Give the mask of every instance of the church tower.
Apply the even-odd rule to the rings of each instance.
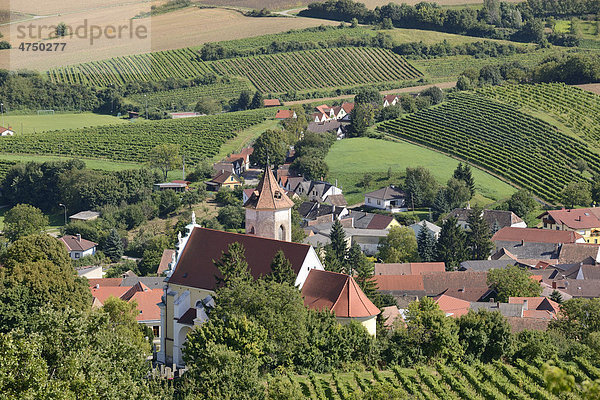
[[[291,242],[291,209],[294,205],[293,201],[288,197],[276,181],[271,169],[267,166],[265,169],[263,178],[256,189],[244,205],[246,209],[246,233],[263,237]]]

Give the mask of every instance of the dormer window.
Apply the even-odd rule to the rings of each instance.
[[[280,191],[275,191],[274,194],[274,198],[277,199],[281,199],[282,197],[282,195]]]

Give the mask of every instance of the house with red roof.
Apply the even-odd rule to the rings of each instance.
[[[264,107],[278,107],[282,105],[279,99],[264,99],[263,102]]]
[[[297,116],[296,112],[290,109],[288,110],[278,110],[278,112],[276,114],[275,119],[284,120],[292,118],[297,118]]]
[[[5,128],[0,126],[0,136],[13,136],[14,134],[14,132],[10,126],[7,128]]]
[[[390,95],[385,95],[383,99],[383,107],[387,107],[396,105],[398,103],[399,99],[400,98],[396,95],[392,95],[394,94]]]
[[[97,243],[87,240],[82,238],[80,234],[75,235],[66,235],[60,238],[59,240],[64,243],[70,256],[72,260],[77,260],[84,257],[93,255],[96,253],[96,249]]]
[[[363,325],[372,336],[376,336],[376,319],[380,312],[379,308],[374,305],[363,292],[352,277],[344,274],[321,270],[312,269],[309,273],[307,278],[302,288],[302,295],[304,299],[304,304],[309,308],[317,310],[328,310],[335,315],[337,321],[343,324],[347,323],[351,321],[356,321]]]
[[[587,243],[591,243],[598,244],[600,237],[600,208],[591,207],[593,208],[568,209],[554,210],[549,210],[538,216],[538,219],[542,219],[543,229],[551,230],[570,231],[576,232],[584,238]]]
[[[240,178],[230,171],[222,171],[216,174],[211,180],[205,182],[208,190],[215,191],[219,191],[223,187],[227,187],[233,190],[237,187],[242,185]]]

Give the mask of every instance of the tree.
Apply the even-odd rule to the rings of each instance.
[[[205,98],[200,98],[196,104],[194,110],[196,113],[209,115],[214,114],[222,110],[216,100]]]
[[[241,92],[236,104],[237,110],[246,110],[250,107],[251,103],[251,95],[250,91],[246,90],[241,91]]]
[[[290,168],[295,170],[307,179],[312,180],[322,180],[326,179],[328,174],[329,170],[328,166],[324,159],[316,156],[306,155],[308,156],[302,156],[296,159],[292,164]]]
[[[298,117],[296,118],[291,117],[284,120],[283,123],[285,131],[289,134],[294,141],[299,140],[302,135],[306,130],[308,123],[305,110],[301,105],[295,105],[290,108],[296,115]]]
[[[515,265],[502,269],[491,269],[488,274],[487,282],[490,287],[497,292],[497,300],[501,302],[508,302],[509,297],[538,297],[541,293],[542,289],[539,283],[531,278],[529,272]]]
[[[350,275],[355,277],[356,281],[365,295],[373,301],[377,296],[377,286],[373,279],[374,271],[374,265],[361,250],[359,245],[355,242],[351,246],[348,253],[348,258],[346,262],[347,267],[346,267],[345,272]]]
[[[373,179],[373,177],[371,174],[367,173],[366,172],[363,176],[361,183],[361,186],[364,188],[368,188],[370,185]]]
[[[164,217],[174,212],[178,209],[181,204],[181,201],[178,195],[172,190],[164,190],[157,192],[153,195],[153,199],[155,204],[158,208],[158,212],[159,216]]]
[[[87,310],[91,305],[91,296],[86,280],[77,277],[74,270],[69,256],[64,245],[56,239],[46,235],[31,235],[17,240],[7,248],[0,258],[0,313],[0,330],[5,332],[17,327],[22,327],[38,316],[40,308],[57,309],[71,308],[75,310]]]
[[[513,193],[507,203],[508,210],[513,212],[519,217],[523,218],[532,211],[536,208],[537,204],[535,200],[529,191],[522,189],[514,193]]]
[[[198,191],[194,190],[188,190],[182,194],[181,199],[181,204],[185,206],[186,205],[191,209],[193,205],[198,203],[201,199],[199,194]]]
[[[422,262],[431,262],[435,260],[435,256],[436,240],[434,234],[426,225],[424,220],[417,236],[417,244],[419,256]]]
[[[196,166],[192,172],[188,174],[187,179],[192,182],[202,182],[212,177],[214,173],[214,170],[211,163],[205,159],[201,159]]]
[[[276,254],[271,264],[271,273],[265,278],[268,280],[272,280],[279,283],[287,283],[293,286],[295,285],[296,275],[292,268],[292,264],[285,256],[282,250],[279,250]]]
[[[589,299],[581,298],[574,298],[561,303],[561,312],[556,320],[551,321],[549,328],[562,333],[568,338],[580,341],[585,341],[593,332],[600,332],[600,298]]]
[[[263,103],[263,96],[261,92],[260,91],[256,91],[251,101],[249,108],[251,109],[255,109],[262,108],[264,104]]]
[[[418,247],[414,232],[411,228],[394,226],[390,230],[387,236],[379,239],[379,258],[385,263],[392,263],[413,262],[418,260]]]
[[[330,258],[339,264],[339,266],[343,266],[345,263],[347,252],[347,248],[346,235],[343,227],[340,221],[336,219],[332,225],[329,236],[330,240],[330,244],[326,248],[328,254]]]
[[[592,202],[591,195],[591,185],[587,182],[571,182],[561,191],[561,201],[566,207],[573,208],[576,206],[587,206]]]
[[[425,207],[432,206],[435,198],[438,185],[437,182],[429,170],[423,167],[412,168],[408,167],[406,169],[404,189],[409,200],[414,203],[415,207]]]
[[[220,209],[218,213],[217,220],[227,229],[241,229],[244,227],[245,219],[245,209],[240,205],[227,205]]]
[[[470,253],[470,259],[475,260],[487,260],[494,246],[491,240],[491,234],[488,223],[482,218],[482,212],[481,208],[477,207],[472,209],[467,219],[467,223],[469,227],[469,230],[467,234],[467,246]]]
[[[438,87],[437,86],[433,86],[429,88],[422,91],[419,95],[421,96],[425,96],[431,98],[432,105],[433,104],[437,104],[441,103],[444,99],[444,94],[442,90]]]
[[[104,254],[111,259],[112,262],[116,262],[120,260],[122,255],[123,255],[124,249],[123,243],[119,234],[116,229],[112,228],[104,244],[103,249]]]
[[[55,31],[56,35],[56,37],[62,37],[66,36],[69,32],[68,30],[68,26],[63,22],[60,22],[56,27]]]
[[[575,161],[575,166],[577,170],[581,173],[582,173],[589,169],[588,163],[584,160],[580,158]]]
[[[472,196],[470,190],[465,181],[454,178],[450,178],[447,184],[446,192],[445,190],[446,201],[450,209],[459,208],[463,207],[469,200]]]
[[[382,101],[382,96],[376,88],[372,87],[365,87],[360,89],[354,97],[354,101],[356,105],[363,105],[368,104],[373,105],[377,107],[381,105]]]
[[[510,351],[511,341],[511,328],[507,321],[500,312],[494,312],[483,309],[476,311],[471,311],[457,319],[459,340],[463,345],[466,355],[484,362],[489,362],[500,359]]]
[[[10,241],[14,241],[22,237],[29,235],[42,233],[48,225],[48,218],[44,215],[40,209],[27,204],[19,204],[12,208],[5,214],[4,225],[5,225],[4,230],[5,235]]]
[[[267,160],[276,168],[284,163],[286,158],[289,146],[288,143],[288,139],[284,131],[271,130],[267,130],[260,135],[256,140],[253,146],[254,150],[250,157],[251,164],[255,164],[262,168],[267,165]]]
[[[453,178],[458,180],[463,181],[469,190],[472,198],[475,191],[474,178],[473,180],[471,168],[467,163],[463,164],[459,162],[459,163],[453,174]]]
[[[149,154],[149,160],[150,166],[160,169],[162,171],[165,181],[167,180],[168,172],[178,167],[181,163],[181,158],[179,152],[180,150],[178,145],[163,143],[153,148]]]
[[[553,290],[553,291],[550,296],[550,300],[554,301],[559,304],[561,304],[563,301],[562,293],[557,290]]]
[[[222,276],[216,276],[217,284],[223,284],[226,286],[232,283],[237,283],[252,280],[246,259],[244,246],[238,242],[229,244],[227,252],[223,251],[221,259],[217,261],[213,261]]]
[[[467,259],[466,236],[465,232],[458,226],[456,218],[450,217],[444,221],[436,246],[436,260],[446,262],[446,270],[455,270],[461,263]]]
[[[461,74],[458,78],[457,82],[456,87],[459,91],[471,90],[472,88],[471,82],[470,82],[469,78]]]

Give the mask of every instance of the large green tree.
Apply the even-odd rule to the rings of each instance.
[[[124,249],[123,243],[119,234],[117,230],[113,228],[110,232],[104,244],[103,249],[104,254],[111,259],[112,262],[116,262],[120,260],[122,255],[123,255]]]
[[[287,283],[293,286],[295,285],[296,275],[292,268],[292,264],[286,257],[283,251],[279,250],[276,254],[274,258],[271,263],[271,273],[265,278],[268,280],[272,280],[279,283]]]
[[[488,274],[487,282],[489,286],[497,292],[497,300],[501,302],[508,302],[509,297],[536,297],[541,294],[542,289],[539,283],[531,278],[530,273],[524,269],[514,265],[501,269],[491,269]]]
[[[526,217],[527,214],[531,212],[536,208],[537,204],[535,200],[529,191],[522,189],[513,194],[507,202],[508,210],[514,212],[518,216],[522,218]]]
[[[260,135],[255,141],[253,146],[254,150],[250,157],[251,163],[257,165],[262,168],[267,165],[267,160],[276,168],[284,163],[289,146],[287,134],[283,131],[279,130],[267,130]]]
[[[471,311],[457,319],[459,339],[463,346],[466,355],[474,359],[478,359],[487,362],[499,359],[509,353],[512,339],[511,328],[504,316],[498,311],[493,312],[483,309],[476,311]]]
[[[178,145],[173,144],[163,143],[151,149],[148,155],[148,159],[150,166],[157,168],[162,171],[165,181],[167,180],[168,172],[180,166],[181,162],[180,149]]]
[[[348,252],[348,257],[346,261],[346,265],[345,272],[350,275],[355,277],[355,279],[361,289],[372,301],[376,300],[377,294],[377,285],[373,279],[374,271],[374,265],[362,251],[358,243],[354,242],[351,246]]]
[[[565,301],[561,306],[561,312],[556,320],[551,322],[550,329],[558,331],[562,333],[569,338],[577,340],[584,340],[588,338],[591,333],[600,332],[600,299],[596,298],[592,299],[575,298]]]
[[[566,207],[573,208],[576,206],[589,206],[592,200],[591,195],[591,185],[587,182],[570,182],[561,192],[561,201]]]
[[[422,262],[431,262],[435,260],[435,256],[436,240],[434,234],[426,225],[424,220],[417,236],[417,244],[419,256]]]
[[[404,191],[406,192],[408,201],[414,204],[415,207],[425,207],[432,206],[434,201],[438,186],[437,182],[429,170],[423,167],[411,168],[406,168],[406,174],[404,187]]]
[[[42,233],[48,225],[48,218],[43,214],[41,210],[28,204],[18,204],[7,212],[4,219],[4,232],[6,236],[10,241],[14,241],[22,237],[29,235]]]
[[[475,191],[475,186],[470,165],[466,164],[459,163],[453,174],[453,177],[458,180],[463,181],[469,190],[472,198]]]
[[[469,227],[469,231],[467,233],[467,246],[470,257],[469,258],[473,260],[487,260],[493,247],[490,229],[488,224],[482,217],[482,212],[481,208],[477,207],[472,209],[467,219],[467,223]]]
[[[221,259],[213,262],[218,269],[222,276],[216,276],[217,283],[227,285],[235,283],[251,281],[252,279],[245,256],[245,248],[240,242],[234,242],[228,246],[227,251],[223,251]]]
[[[466,243],[466,235],[463,229],[458,224],[456,218],[450,217],[444,221],[436,246],[436,260],[446,262],[446,270],[455,270],[460,264],[468,258]]]
[[[418,260],[418,247],[414,232],[411,228],[394,226],[389,231],[388,235],[379,241],[379,258],[386,263],[392,263],[413,262]]]
[[[326,258],[338,266],[336,269],[343,268],[346,259],[348,246],[346,240],[346,235],[343,227],[340,221],[336,219],[333,224],[329,234],[330,242],[326,247],[327,254]]]

